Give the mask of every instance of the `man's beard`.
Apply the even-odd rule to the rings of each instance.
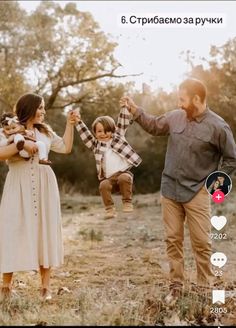
[[[187,118],[191,120],[196,116],[194,114],[198,113],[197,112],[197,107],[193,104],[191,104],[187,107],[182,106],[181,108],[186,111]]]

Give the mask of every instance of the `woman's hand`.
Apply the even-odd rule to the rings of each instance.
[[[8,144],[12,143],[14,140],[14,136],[16,135],[10,135],[7,140]]]
[[[38,148],[35,142],[28,140],[26,140],[24,144],[24,145],[23,149],[28,152],[29,155],[31,156],[35,154],[38,150]]]
[[[121,108],[122,107],[126,107],[129,111],[131,113],[134,115],[135,114],[138,107],[133,100],[133,99],[127,96],[125,96],[121,98],[119,102]]]
[[[74,125],[78,124],[81,119],[81,117],[79,113],[79,110],[78,109],[74,109],[74,110],[68,112],[67,117],[67,123]]]
[[[81,121],[81,117],[79,109],[75,109],[69,112],[70,116],[69,115],[70,124],[72,124],[76,125],[77,124]]]

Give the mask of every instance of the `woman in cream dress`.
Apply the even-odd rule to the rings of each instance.
[[[0,208],[0,272],[3,273],[3,285],[1,289],[1,296],[8,297],[11,293],[13,272],[19,271],[40,270],[42,285],[41,295],[45,299],[51,299],[50,286],[50,275],[51,267],[59,266],[63,264],[63,248],[61,223],[60,200],[57,182],[54,172],[49,165],[39,164],[37,152],[37,145],[32,141],[27,140],[22,147],[32,156],[28,161],[16,154],[22,149],[18,149],[14,143],[0,148],[0,160],[6,160],[9,168],[3,191]],[[67,122],[63,138],[59,137],[52,131],[50,127],[43,123],[45,112],[44,101],[41,96],[34,94],[25,94],[16,102],[15,111],[21,124],[25,125],[26,129],[32,131],[36,140],[44,142],[47,146],[47,151],[53,151],[66,154],[71,152],[73,142],[74,124],[73,113],[68,113]]]

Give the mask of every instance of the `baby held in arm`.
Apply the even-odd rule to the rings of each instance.
[[[9,144],[14,143],[19,151],[19,155],[25,159],[29,159],[30,155],[24,149],[25,140],[30,140],[35,142],[38,148],[39,164],[43,164],[50,165],[51,161],[47,157],[47,153],[46,144],[41,141],[36,141],[33,131],[26,130],[24,126],[19,121],[17,117],[12,113],[5,113],[1,116],[0,143],[0,147],[5,146]]]

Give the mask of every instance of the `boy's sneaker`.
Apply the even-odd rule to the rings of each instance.
[[[109,208],[105,209],[105,219],[110,219],[116,217],[116,211],[114,207]]]
[[[133,204],[128,202],[124,202],[123,205],[123,212],[124,212],[128,213],[133,212]]]

